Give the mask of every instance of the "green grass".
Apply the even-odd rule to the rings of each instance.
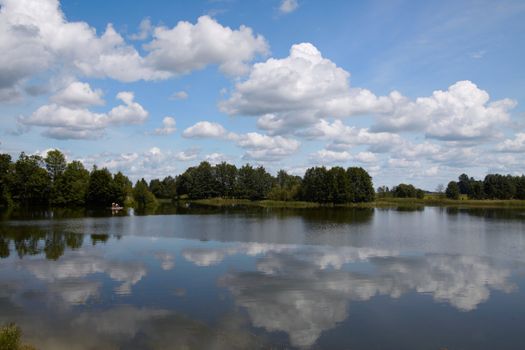
[[[453,200],[437,195],[428,195],[421,199],[415,198],[377,198],[374,202],[362,203],[351,203],[334,205],[332,204],[324,204],[301,201],[289,201],[263,200],[253,201],[246,199],[215,198],[194,200],[184,200],[184,202],[202,205],[222,207],[223,206],[245,206],[281,208],[304,208],[327,207],[377,208],[398,207],[438,206],[459,207],[463,207],[512,208],[525,208],[525,200],[473,200],[465,199]]]
[[[251,206],[285,208],[301,208],[318,207],[321,205],[318,203],[307,202],[301,201],[285,201],[265,200],[253,201],[246,199],[238,199],[216,198],[209,198],[211,199],[188,200],[184,202],[197,204],[201,205],[218,206]]]
[[[430,195],[422,199],[412,198],[380,198],[375,201],[376,205],[383,205],[385,206],[389,204],[394,205],[412,205],[435,206],[467,207],[492,207],[496,208],[500,207],[511,208],[525,208],[525,200],[471,200],[464,197],[457,200],[448,199],[444,197],[440,197],[435,195]]]

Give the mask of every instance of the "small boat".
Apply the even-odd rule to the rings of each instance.
[[[108,209],[114,210],[116,211],[125,209],[123,208],[125,207],[117,206],[119,207],[115,206],[113,207],[109,207]]]

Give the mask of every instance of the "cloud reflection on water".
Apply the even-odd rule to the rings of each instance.
[[[447,303],[462,312],[476,309],[479,304],[488,300],[491,289],[510,293],[517,287],[510,282],[511,270],[494,262],[490,259],[472,256],[430,254],[415,256],[388,255],[388,252],[365,248],[304,247],[274,252],[270,250],[256,261],[256,271],[230,272],[221,279],[221,285],[229,289],[234,297],[236,304],[246,309],[254,326],[263,328],[269,331],[284,331],[289,335],[292,345],[301,347],[313,345],[323,331],[334,327],[348,317],[349,305],[351,301],[366,301],[382,294],[396,299],[410,292],[429,294],[435,302]],[[356,270],[350,262],[366,262],[366,268]],[[236,252],[248,251],[245,247]]]

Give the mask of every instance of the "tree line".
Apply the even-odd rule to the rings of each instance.
[[[459,199],[462,194],[471,199],[481,200],[486,199],[494,199],[507,200],[512,199],[525,200],[525,175],[518,176],[495,174],[489,174],[485,176],[484,180],[477,180],[465,174],[462,174],[458,177],[458,181],[451,181],[447,184],[446,193],[447,198],[454,199]]]
[[[290,201],[298,200],[322,203],[352,203],[373,201],[375,193],[370,175],[363,168],[351,167],[345,169],[341,167],[333,167],[329,169],[322,167],[314,167],[307,169],[303,177],[291,175],[282,169],[274,176],[267,172],[263,166],[255,167],[248,164],[238,168],[234,165],[224,162],[213,166],[207,162],[202,162],[197,166],[188,168],[185,172],[175,178],[173,183],[171,179],[157,180],[151,182],[162,191],[164,187],[158,184],[166,183],[171,190],[163,190],[167,193],[175,192],[178,197],[185,196],[191,199],[198,199],[219,197],[256,200],[269,199],[273,200]],[[150,188],[154,194],[156,189]]]
[[[149,183],[142,179],[133,184],[128,177],[120,172],[113,174],[106,168],[99,169],[95,165],[89,172],[80,161],[67,162],[63,153],[58,150],[50,150],[45,157],[37,155],[28,155],[22,152],[17,160],[13,161],[9,154],[0,154],[0,206],[9,206],[13,204],[28,205],[46,205],[70,207],[91,206],[95,207],[106,206],[116,203],[127,206],[146,207],[156,206],[158,198],[174,200],[184,198],[192,199],[223,198],[258,200],[266,199],[284,201],[304,201],[335,204],[369,202],[376,198],[371,176],[363,168],[357,167],[344,168],[337,166],[328,169],[324,167],[312,167],[307,169],[303,177],[292,175],[281,169],[274,177],[261,166],[256,167],[247,164],[240,167],[224,162],[215,165],[205,162],[189,168],[177,177],[168,176],[163,179],[152,179]],[[471,199],[525,199],[525,176],[490,174],[482,180],[477,180],[463,173],[457,180],[449,182],[445,192],[447,198],[458,199],[463,195]],[[398,198],[423,198],[426,192],[410,184],[402,183],[391,188],[382,186],[377,189],[377,198],[393,197]]]
[[[377,198],[415,198],[422,199],[425,195],[425,191],[410,184],[402,183],[398,185],[391,188],[384,186],[378,187],[377,192]]]
[[[78,206],[108,206],[114,203],[144,207],[155,205],[157,198],[168,199],[202,199],[220,197],[224,198],[258,200],[266,199],[286,201],[300,200],[323,203],[347,203],[368,202],[374,200],[375,193],[370,175],[363,168],[351,167],[345,169],[341,167],[314,167],[307,169],[303,177],[291,175],[282,169],[273,177],[263,166],[254,167],[248,164],[239,167],[225,162],[213,165],[207,162],[191,167],[176,177],[168,176],[163,179],[152,179],[148,184],[143,178],[133,185],[128,177],[120,172],[113,174],[106,168],[99,169],[95,165],[89,172],[80,161],[67,162],[63,153],[58,150],[50,150],[45,157],[37,155],[28,155],[22,152],[17,160],[13,161],[9,154],[0,154],[0,206],[8,206],[14,204],[27,205]]]
[[[133,186],[129,178],[120,172],[113,174],[106,168],[99,169],[95,166],[89,172],[80,161],[67,162],[63,153],[58,150],[52,150],[44,157],[37,155],[27,155],[23,151],[14,163],[9,154],[0,154],[0,206],[9,206],[14,204],[23,205],[81,206],[108,206],[115,202],[124,205],[146,206],[154,204],[156,200],[144,180],[140,180]]]

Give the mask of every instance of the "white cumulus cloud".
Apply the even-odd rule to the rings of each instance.
[[[102,97],[103,94],[101,89],[92,90],[89,84],[77,81],[76,80],[50,98],[51,100],[57,104],[74,108],[77,107],[99,106],[105,103]]]
[[[162,122],[162,126],[161,128],[157,128],[154,130],[154,134],[159,135],[168,135],[173,134],[176,130],[176,122],[174,118],[169,116],[167,116],[163,118]]]
[[[97,113],[82,107],[72,107],[64,106],[54,103],[41,106],[29,116],[20,118],[19,122],[27,126],[34,126],[46,128],[43,134],[48,137],[59,139],[84,139],[97,138],[102,136],[105,128],[111,125],[116,125],[139,124],[145,121],[148,116],[148,112],[139,104],[134,101],[134,94],[130,92],[118,92],[117,99],[121,100],[123,104],[116,106],[107,113]]]
[[[146,59],[149,66],[155,67],[156,70],[176,75],[188,73],[191,71],[201,69],[210,64],[217,64],[224,73],[231,75],[238,75],[247,72],[248,68],[246,63],[254,59],[257,54],[266,54],[268,50],[268,45],[265,39],[259,35],[254,35],[251,28],[242,25],[237,31],[223,26],[214,19],[208,16],[201,16],[195,24],[181,20],[174,28],[156,27],[153,34],[154,38],[150,43],[145,46],[149,53]]]

